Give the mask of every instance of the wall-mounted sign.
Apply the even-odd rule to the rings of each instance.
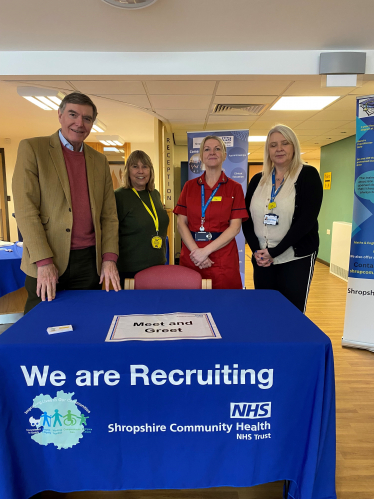
[[[324,173],[324,184],[323,189],[326,190],[330,190],[331,188],[331,172],[328,172]]]

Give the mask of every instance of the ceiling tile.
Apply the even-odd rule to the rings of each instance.
[[[355,134],[356,132],[356,121],[351,121],[344,125],[333,130],[334,134],[342,132],[351,132],[351,134]]]
[[[309,119],[312,121],[332,120],[341,121],[347,121],[355,119],[355,113],[356,115],[355,109],[351,109],[344,111],[335,111],[330,108],[319,112]]]
[[[174,80],[172,81],[147,81],[146,84],[149,95],[212,95],[215,87],[216,81],[178,81]]]
[[[48,88],[53,89],[57,89],[62,91],[65,90],[69,92],[73,92],[74,91],[74,87],[67,81],[63,80],[33,80],[29,81],[25,81],[19,82],[19,86],[39,86]]]
[[[286,81],[273,80],[269,79],[268,81],[222,81],[219,83],[216,95],[240,95],[244,96],[249,95],[279,95],[286,89],[290,82]]]
[[[271,104],[277,99],[278,95],[254,95],[238,96],[223,95],[219,96],[215,96],[214,103],[227,104]]]
[[[183,110],[199,110],[204,109],[207,113],[211,100],[211,95],[153,95],[149,97],[154,108],[166,109]]]
[[[258,130],[256,129],[266,130],[266,133],[279,122],[276,121],[257,121],[251,125],[251,130]],[[290,128],[294,128],[302,122],[301,120],[295,121],[297,120],[283,120],[283,124],[290,127]]]
[[[295,81],[284,93],[284,95],[289,96],[343,96],[348,94],[352,89],[352,87],[321,87],[321,81]]]
[[[300,124],[295,127],[295,131],[304,130],[315,130],[316,132],[319,130],[330,130],[346,124],[350,122],[348,121],[332,121],[328,120],[320,121],[314,121],[308,120]]]
[[[155,108],[155,111],[160,115],[171,121],[189,120],[190,121],[204,121],[206,116],[206,111],[200,110],[182,109],[184,110],[172,109]]]
[[[374,81],[364,83],[361,87],[357,87],[349,93],[355,95],[360,96],[366,96],[374,94]]]
[[[114,95],[110,94],[102,94],[99,96],[109,99],[113,101],[118,101],[132,105],[133,105],[148,109],[152,109],[148,98],[146,95],[124,95],[118,94]]]
[[[354,95],[349,95],[344,97],[338,101],[331,104],[326,110],[339,111],[352,111],[356,114],[356,96]]]
[[[287,120],[288,121],[304,121],[310,118],[316,114],[316,111],[273,111],[269,109],[259,117],[259,121],[270,121],[276,124],[283,123]]]
[[[91,80],[93,81],[85,80],[76,80],[72,82],[76,88],[80,91],[84,93],[91,94],[107,94],[146,94],[143,86],[141,81],[123,81],[111,80],[107,81]]]
[[[234,122],[222,122],[218,123],[209,121],[207,125],[206,124],[206,128],[208,131],[227,130],[240,130],[248,128],[242,123]]]
[[[225,116],[217,114],[218,115],[210,115],[208,121],[210,123],[225,122],[227,121],[235,123],[241,123],[241,128],[243,128],[243,124],[247,122],[250,127],[250,123],[258,119],[258,116]]]

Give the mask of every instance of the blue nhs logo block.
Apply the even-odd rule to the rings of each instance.
[[[240,403],[230,403],[230,418],[245,419],[253,419],[266,418],[271,417],[271,402],[257,402],[247,403],[244,402]]]

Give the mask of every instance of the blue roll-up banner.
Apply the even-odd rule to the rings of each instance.
[[[343,346],[355,347],[374,351],[374,255],[374,105],[374,95],[357,98],[356,111],[356,159],[352,232],[348,284],[344,332],[342,342]]]
[[[205,168],[199,157],[200,145],[204,137],[210,135],[214,135],[223,139],[227,149],[227,157],[223,164],[223,170],[228,177],[240,183],[243,189],[244,195],[246,195],[248,171],[248,142],[249,130],[240,130],[230,131],[227,130],[223,131],[214,131],[188,132],[188,158],[189,162],[188,177],[189,180],[200,176],[203,172]],[[240,274],[243,286],[245,281],[245,239],[241,230],[236,239],[239,255]]]

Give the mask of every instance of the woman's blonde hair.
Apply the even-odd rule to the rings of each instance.
[[[126,189],[131,189],[132,187],[130,177],[130,167],[136,165],[140,162],[144,165],[150,167],[150,178],[146,186],[146,190],[151,191],[155,190],[155,178],[153,165],[151,160],[149,156],[143,151],[139,150],[134,150],[129,156],[127,160],[125,165],[123,179],[123,183],[122,187]]]
[[[202,162],[203,160],[203,152],[206,141],[212,139],[217,140],[220,144],[221,145],[224,156],[228,153],[227,152],[226,146],[224,142],[221,137],[216,136],[212,135],[209,135],[205,137],[201,143],[200,148],[200,158]]]
[[[300,152],[300,145],[297,137],[295,133],[292,129],[287,126],[282,124],[278,124],[271,129],[268,133],[267,138],[265,143],[264,154],[263,168],[262,173],[263,175],[261,181],[262,183],[266,181],[271,174],[274,165],[270,158],[269,147],[270,142],[270,138],[273,133],[278,132],[287,140],[293,145],[294,150],[294,154],[290,164],[289,171],[290,178],[294,175],[299,167],[302,163]]]

